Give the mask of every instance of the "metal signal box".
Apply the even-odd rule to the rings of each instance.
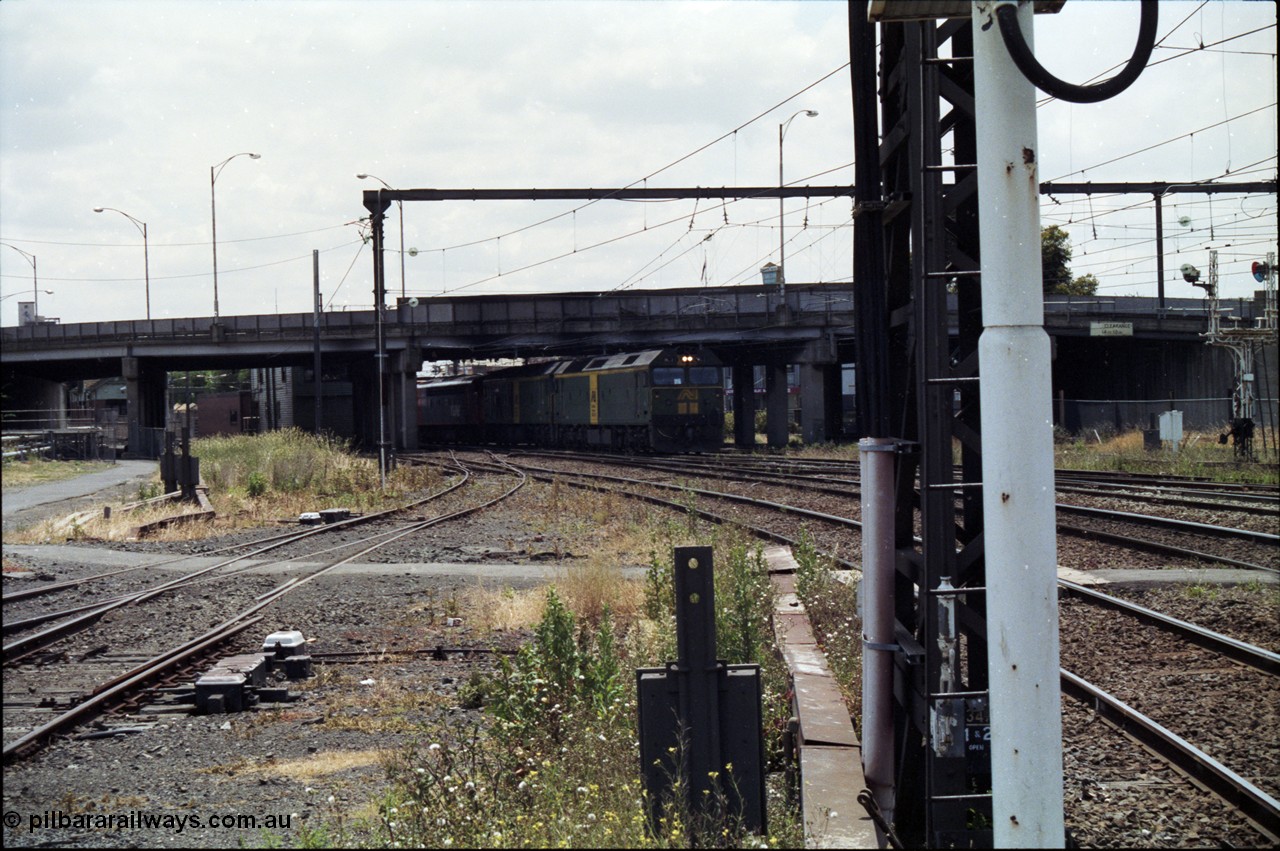
[[[648,797],[650,824],[655,830],[664,812],[679,812],[692,818],[691,833],[718,827],[731,819],[752,832],[764,832],[766,823],[760,672],[758,664],[729,665],[716,658],[713,555],[710,547],[675,548],[676,620],[678,659],[662,668],[637,669],[638,725],[642,777]]]

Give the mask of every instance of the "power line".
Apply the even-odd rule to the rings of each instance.
[[[789,96],[731,130],[646,175],[627,184],[622,188],[631,189],[668,170],[732,136],[825,81],[846,68],[850,64],[846,62]],[[606,199],[593,199],[584,204],[541,220],[503,233],[453,245],[427,249],[431,251],[446,251],[469,247],[494,241],[520,233],[577,213]]]
[[[1277,104],[1273,101],[1249,111],[1171,138],[1090,166],[1066,173],[1047,182],[1053,182],[1075,174],[1083,174],[1088,171],[1126,159],[1184,139],[1193,137],[1197,134],[1235,121],[1264,110],[1275,108]]]
[[[125,278],[70,278],[46,276],[41,275],[41,280],[76,283],[112,283],[135,282],[140,279],[135,277]],[[308,254],[251,266],[220,270],[225,274],[249,271],[276,266],[313,258],[312,254]],[[212,273],[190,273],[188,274],[161,276],[151,276],[152,281],[176,280],[208,277]],[[341,248],[359,243],[363,244],[363,240],[358,239],[318,250],[322,253],[327,253]],[[0,273],[0,278],[26,277]]]
[[[3,240],[34,244],[55,245],[77,247],[112,247],[136,249],[142,245],[138,243],[96,243],[74,242],[16,238],[4,236]],[[252,237],[237,239],[225,239],[219,241],[228,244],[246,242],[262,241],[302,236],[319,233],[344,227],[345,223],[341,225],[335,225],[306,231],[259,237]],[[208,247],[211,242],[189,242],[179,243],[150,241],[150,248]]]

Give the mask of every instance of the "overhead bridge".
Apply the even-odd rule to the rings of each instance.
[[[759,286],[495,296],[448,296],[402,301],[382,314],[389,386],[386,395],[394,439],[401,448],[414,446],[414,377],[425,361],[582,355],[677,345],[711,346],[732,369],[735,387],[753,386],[753,367],[764,366],[773,404],[771,437],[786,442],[786,367],[799,364],[802,428],[806,441],[819,442],[840,434],[840,365],[854,361],[853,284],[788,284],[785,291]],[[32,325],[2,328],[5,407],[55,408],[51,386],[61,382],[121,376],[127,381],[129,421],[145,427],[163,427],[165,373],[189,370],[312,366],[317,347],[326,370],[341,364],[352,378],[355,437],[366,440],[377,433],[377,402],[367,389],[376,385],[377,315],[371,310]],[[1078,359],[1105,344],[1141,343],[1179,354],[1160,356],[1193,359],[1204,356],[1205,307],[1202,299],[1166,299],[1163,309],[1149,297],[1063,297],[1046,300],[1046,328],[1059,347],[1097,377],[1097,362]],[[1232,304],[1232,314],[1250,318],[1253,302]],[[951,326],[957,325],[955,304],[951,304]],[[752,420],[746,408],[738,420]]]

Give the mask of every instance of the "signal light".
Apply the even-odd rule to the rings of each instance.
[[[1272,270],[1266,262],[1256,261],[1252,263],[1252,274],[1255,280],[1260,283],[1264,283]]]

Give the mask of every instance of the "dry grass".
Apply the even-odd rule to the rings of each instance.
[[[403,466],[391,472],[385,492],[381,488],[374,461],[349,454],[348,447],[295,431],[202,439],[193,443],[193,453],[201,459],[201,469],[216,516],[212,522],[182,523],[148,534],[148,540],[171,541],[199,540],[233,531],[295,522],[301,513],[339,506],[366,513],[400,505],[415,495],[441,489],[444,479],[435,468]],[[58,543],[68,540],[120,541],[134,539],[138,525],[197,511],[192,503],[169,502],[124,512],[125,502],[111,505],[111,518],[104,518],[101,508],[38,523],[3,536],[7,543]]]
[[[560,597],[580,621],[593,624],[598,623],[608,607],[616,623],[625,624],[634,621],[644,607],[644,587],[642,581],[625,578],[615,562],[606,556],[594,555],[581,563],[573,563],[561,569],[551,583]],[[546,587],[518,591],[510,587],[494,588],[478,585],[462,593],[461,610],[466,622],[482,631],[504,632],[532,628],[542,619],[545,607]]]
[[[599,623],[607,606],[617,623],[629,623],[644,607],[644,585],[642,581],[625,578],[614,560],[607,555],[596,553],[582,563],[576,563],[561,569],[554,580],[557,592],[577,617],[591,623]]]
[[[13,460],[4,462],[0,482],[5,490],[14,489],[72,478],[83,474],[103,471],[113,466],[111,463],[98,461],[52,461],[39,458],[30,460]]]
[[[193,503],[169,502],[155,505],[140,507],[132,511],[123,511],[121,504],[108,505],[111,509],[111,517],[104,517],[103,508],[79,512],[43,521],[4,534],[5,543],[32,544],[60,543],[69,540],[78,541],[96,540],[105,541],[121,541],[134,539],[139,525],[184,514],[196,514],[201,510]],[[213,534],[210,523],[179,523],[150,535],[149,540],[180,541],[201,538]]]
[[[1055,445],[1055,466],[1059,468],[1109,471],[1113,470],[1155,474],[1208,477],[1216,480],[1267,483],[1280,483],[1280,471],[1275,462],[1275,446],[1264,446],[1261,435],[1255,436],[1254,449],[1260,458],[1266,455],[1268,460],[1246,463],[1237,461],[1233,445],[1218,443],[1221,431],[1187,432],[1176,450],[1169,445],[1153,452],[1145,449],[1143,432],[1134,430],[1117,434],[1087,432]]]
[[[382,764],[389,755],[389,751],[378,749],[358,751],[329,751],[317,753],[301,759],[270,762],[253,766],[251,772],[283,777],[297,781],[308,781],[356,768]]]
[[[545,593],[543,589],[517,591],[509,587],[496,589],[478,586],[464,592],[462,603],[463,618],[482,632],[510,632],[531,627],[541,619],[545,604]]]
[[[279,761],[272,758],[261,762],[245,757],[238,757],[233,761],[194,770],[199,774],[218,774],[232,777],[257,774],[284,777],[295,780],[306,781],[328,776],[347,770],[382,764],[390,754],[388,750],[374,749],[358,751],[327,751],[313,754],[301,759]]]

